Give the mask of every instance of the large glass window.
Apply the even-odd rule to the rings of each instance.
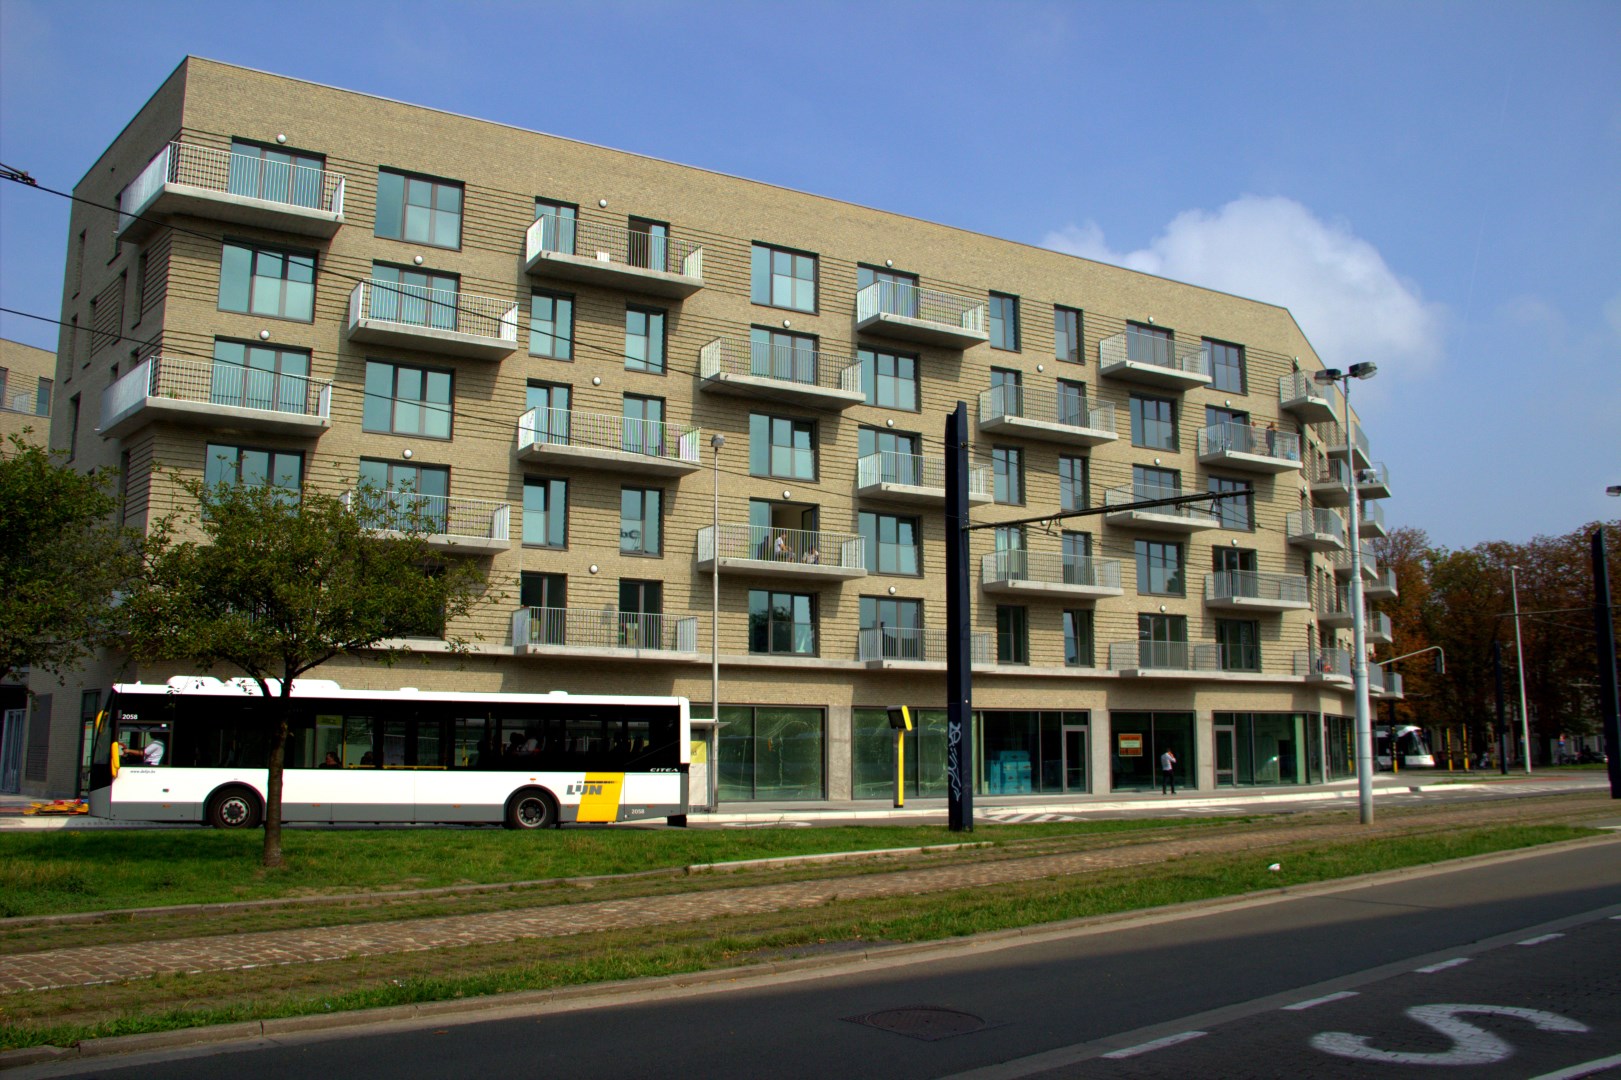
[[[463,191],[461,183],[380,169],[378,179],[375,236],[447,248],[460,248]]]
[[[917,359],[912,355],[861,348],[858,352],[863,393],[868,404],[892,408],[916,411],[918,407]]]
[[[534,429],[523,434],[529,443],[551,443],[565,445],[570,441],[571,417],[570,401],[571,397],[571,388],[567,386],[531,381],[526,388],[526,410],[535,410]]]
[[[860,598],[859,615],[864,651],[862,659],[909,660],[940,659],[927,654],[922,637],[923,617],[922,602],[915,599],[864,596]]]
[[[1196,764],[1195,717],[1192,712],[1114,712],[1110,714],[1111,740],[1111,786],[1114,791],[1153,790],[1158,784],[1158,758],[1168,749],[1176,758],[1174,773],[1178,787],[1195,788]]]
[[[895,789],[895,731],[889,727],[887,708],[857,708],[852,710],[851,736],[852,796],[858,799],[891,798]],[[946,777],[946,733],[947,715],[944,710],[911,708],[913,731],[903,733],[904,744],[905,792],[917,797],[943,797],[947,794]]]
[[[372,278],[375,283],[370,301],[369,318],[452,331],[458,329],[459,278],[455,275],[378,263],[373,265]]]
[[[750,471],[751,475],[810,480],[816,479],[816,428],[812,421],[757,414],[750,414]]]
[[[1216,638],[1221,669],[1227,671],[1257,672],[1261,670],[1259,622],[1250,620],[1216,619]]]
[[[665,314],[662,310],[628,307],[626,311],[625,332],[625,365],[627,370],[642,371],[663,374],[665,370]]]
[[[540,231],[540,249],[568,255],[574,254],[576,249],[577,207],[572,204],[537,198],[535,202],[535,220],[544,222]]]
[[[211,443],[206,446],[204,482],[210,489],[222,484],[229,486],[243,485],[253,487],[273,486],[287,491],[294,497],[300,492],[303,456],[297,452],[269,450]]]
[[[1022,448],[998,446],[993,448],[993,483],[994,501],[998,503],[1022,505],[1025,500]]]
[[[1129,322],[1126,329],[1127,360],[1163,366],[1171,366],[1173,358],[1173,333],[1168,329]]]
[[[858,460],[878,455],[876,478],[881,482],[916,486],[922,484],[921,438],[915,433],[899,432],[890,430],[862,427],[858,432]]]
[[[1010,351],[1020,351],[1019,301],[1017,297],[992,292],[989,297],[990,344],[993,348]]]
[[[1316,715],[1293,713],[1217,713],[1212,716],[1217,733],[1217,750],[1221,750],[1222,728],[1232,728],[1235,754],[1233,782],[1246,785],[1278,785],[1315,783],[1319,777],[1321,768],[1321,733]]]
[[[1135,499],[1143,501],[1176,497],[1180,495],[1180,474],[1178,470],[1139,465],[1133,465],[1133,492]]]
[[[1175,404],[1169,400],[1133,395],[1130,400],[1132,442],[1134,446],[1175,451],[1177,447]]]
[[[1088,459],[1084,457],[1063,455],[1059,457],[1059,467],[1061,506],[1061,511],[1073,511],[1086,509],[1089,505],[1089,468]]]
[[[520,574],[520,605],[531,609],[529,644],[566,645],[567,633],[567,616],[566,575],[522,570]]]
[[[1212,388],[1219,391],[1241,394],[1247,393],[1244,346],[1204,339],[1202,345],[1207,359],[1212,380]]]
[[[533,355],[565,360],[572,360],[574,302],[572,297],[533,289],[528,352]]]
[[[622,397],[622,422],[621,447],[624,452],[660,456],[665,454],[664,399],[627,393]]]
[[[312,410],[309,379],[310,357],[309,352],[224,340],[216,340],[211,378],[210,402],[217,405],[305,414]],[[41,399],[48,405],[50,381],[41,379]]]
[[[823,710],[818,708],[722,706],[718,743],[717,794],[722,801],[824,799],[825,795],[825,720]]]
[[[1208,505],[1224,529],[1250,531],[1254,529],[1253,512],[1253,494],[1247,481],[1211,476],[1208,480],[1207,490],[1212,493],[1238,493],[1219,500],[1212,500]]]
[[[789,654],[815,656],[817,652],[816,595],[802,594],[763,590],[750,590],[749,598],[750,652],[760,654]]]
[[[974,758],[981,770],[976,779],[976,791],[981,794],[1012,795],[1039,792],[1083,792],[1088,790],[1086,759],[1089,751],[1089,714],[1085,711],[988,710],[974,713]]]
[[[662,271],[668,271],[668,224],[645,219],[633,217],[629,219],[627,263],[632,266]]]
[[[921,572],[920,528],[918,518],[864,511],[858,515],[859,530],[865,544],[866,565],[869,572],[878,573],[916,575]]]
[[[378,361],[368,361],[366,367],[363,430],[448,439],[451,435],[452,407],[452,373]]]
[[[230,194],[311,208],[323,208],[322,184],[325,159],[321,155],[233,140],[231,145],[227,189]]]
[[[997,663],[1023,665],[1029,663],[1029,639],[1028,608],[1017,605],[998,605],[996,610],[997,620]]]
[[[564,479],[525,477],[524,485],[522,541],[526,545],[556,548],[564,548],[567,542],[567,483]]]
[[[1099,585],[1096,568],[1091,560],[1092,548],[1092,535],[1086,532],[1065,530],[1061,534],[1061,552],[1063,577],[1064,583],[1093,586]]]
[[[1187,626],[1185,616],[1164,614],[1140,613],[1138,619],[1139,666],[1143,668],[1171,669],[1184,670],[1188,668]]]
[[[1082,314],[1079,310],[1055,305],[1054,316],[1055,356],[1059,361],[1073,363],[1083,363],[1081,323]]]
[[[916,275],[887,268],[881,269],[864,265],[858,265],[857,293],[875,284],[879,285],[877,311],[909,318],[917,318],[919,310],[919,280]]]
[[[659,555],[661,551],[661,515],[662,493],[661,489],[624,487],[621,491],[620,550],[624,553],[644,555]]]
[[[449,467],[422,465],[362,458],[359,469],[359,481],[384,518],[380,526],[404,529],[418,528],[429,533],[445,533],[448,521]]]
[[[751,298],[753,303],[807,312],[817,311],[817,256],[757,243],[752,246],[751,277]]]
[[[315,254],[286,251],[226,241],[223,245],[218,300],[220,310],[309,322],[313,320],[316,259]]]
[[[1095,667],[1094,622],[1094,612],[1090,609],[1072,609],[1063,611],[1063,622],[1065,661],[1066,666]]]
[[[817,381],[818,344],[817,337],[760,327],[752,327],[750,332],[751,344],[751,374],[774,379],[814,385]]]
[[[1137,539],[1135,545],[1138,593],[1142,595],[1185,595],[1183,567],[1183,548],[1181,544],[1142,539]]]
[[[1083,427],[1090,426],[1090,416],[1086,407],[1084,382],[1064,379],[1057,379],[1056,384],[1056,418],[1059,423],[1072,426]]]

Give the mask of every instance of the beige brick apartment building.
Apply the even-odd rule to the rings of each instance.
[[[960,399],[970,407],[973,521],[991,524],[1172,494],[1253,485],[1253,496],[1220,504],[1098,514],[972,533],[976,787],[986,795],[1146,788],[1158,750],[1173,747],[1189,785],[1320,782],[1351,770],[1346,547],[1346,463],[1377,472],[1364,497],[1389,495],[1360,431],[1348,447],[1334,391],[1311,381],[1321,363],[1286,309],[881,211],[410,105],[192,58],[181,64],[79,183],[77,203],[70,230],[53,438],[81,462],[125,467],[127,520],[138,523],[176,508],[176,474],[346,492],[362,479],[432,511],[439,545],[482,563],[501,602],[464,629],[480,635],[473,657],[435,657],[436,640],[413,641],[424,666],[334,662],[318,674],[351,686],[677,693],[709,715],[712,573],[719,573],[720,734],[704,758],[721,800],[882,798],[891,791],[892,745],[883,707],[906,702],[923,714],[910,764],[914,793],[941,793],[944,753],[944,417]],[[73,789],[84,721],[114,678],[160,681],[179,669],[134,667],[113,656],[66,687],[40,687],[51,752],[25,779],[37,789]],[[1364,557],[1370,589],[1392,579]],[[1366,504],[1364,530],[1380,528],[1379,503]]]

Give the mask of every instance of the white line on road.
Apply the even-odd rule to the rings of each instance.
[[[1319,1005],[1358,996],[1358,991],[1342,991],[1287,1005],[1283,1007],[1284,1011],[1303,1011]]]
[[[1206,1031],[1189,1031],[1168,1036],[1131,1047],[1100,1055],[1106,1059],[1123,1059],[1187,1042],[1206,1035]]]
[[[1532,946],[1544,943],[1561,938],[1565,935],[1561,933],[1551,933],[1516,942],[1517,946]]]
[[[1415,969],[1416,973],[1435,973],[1468,963],[1471,958],[1467,957],[1458,957]]]
[[[1611,1056],[1572,1066],[1532,1078],[1532,1080],[1572,1080],[1593,1075],[1612,1066],[1621,1064],[1621,1054],[1616,1054]],[[1621,919],[1621,915],[1612,918]]]

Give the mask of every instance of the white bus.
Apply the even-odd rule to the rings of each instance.
[[[296,680],[286,746],[282,814],[286,822],[431,822],[498,823],[529,830],[569,822],[614,822],[665,818],[672,825],[686,824],[690,718],[687,698],[663,697],[347,690],[330,681]],[[111,819],[199,822],[222,828],[251,828],[263,823],[270,735],[266,702],[253,680],[179,676],[162,685],[117,684],[95,725],[89,798],[91,814]]]

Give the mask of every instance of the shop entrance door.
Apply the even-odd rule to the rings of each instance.
[[[1083,726],[1065,726],[1063,729],[1064,787],[1065,792],[1084,792],[1088,790],[1086,770],[1086,761],[1089,742],[1088,733],[1090,728]]]
[[[1236,786],[1235,758],[1236,742],[1235,728],[1229,727],[1214,727],[1216,763],[1216,773],[1215,780],[1217,786]]]
[[[0,732],[0,793],[20,794],[20,779],[24,732],[25,709],[13,709],[5,711]]]

